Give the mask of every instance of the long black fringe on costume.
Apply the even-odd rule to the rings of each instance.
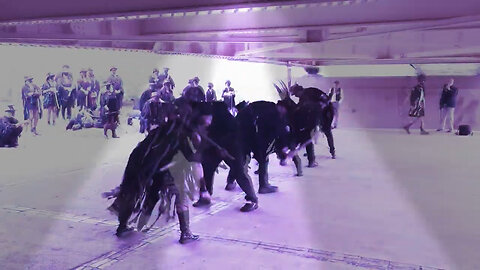
[[[108,208],[117,212],[121,226],[125,226],[132,214],[140,211],[148,189],[152,184],[152,176],[161,169],[166,170],[173,157],[178,150],[182,134],[182,121],[177,120],[168,122],[156,129],[152,130],[144,140],[140,142],[130,155],[127,163],[121,185],[112,191],[103,194],[104,197],[115,198],[115,202]],[[159,215],[168,210],[176,192],[168,189],[161,190],[160,197],[161,202]],[[170,189],[175,187],[171,185]]]

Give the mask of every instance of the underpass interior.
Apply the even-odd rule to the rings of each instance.
[[[39,7],[36,13],[22,12],[7,3],[0,17],[0,109],[14,104],[17,119],[23,121],[21,90],[26,75],[32,76],[35,84],[42,85],[48,72],[57,73],[68,63],[75,80],[83,68],[92,68],[100,83],[108,79],[110,66],[115,66],[124,82],[125,96],[116,139],[105,139],[102,129],[65,130],[68,121],[59,118],[55,126],[47,124],[45,113],[39,121],[37,137],[25,127],[16,148],[0,148],[0,261],[2,269],[376,269],[479,269],[480,227],[479,170],[480,91],[477,35],[479,3],[466,0],[463,6],[440,0],[434,9],[427,0],[394,3],[384,0],[358,1],[165,1],[161,4],[143,0],[135,5],[120,0],[115,7],[101,0],[69,10],[60,1],[52,0],[50,5]],[[280,188],[275,194],[259,194],[259,209],[248,213],[240,212],[245,195],[238,186],[232,191],[225,190],[228,169],[220,167],[216,173],[212,202],[209,207],[190,207],[190,228],[201,240],[185,245],[177,243],[180,233],[177,219],[167,220],[163,215],[149,232],[134,232],[123,238],[115,237],[117,218],[106,210],[111,202],[100,195],[120,184],[130,153],[145,136],[139,133],[139,120],[127,125],[127,118],[136,112],[133,107],[148,84],[152,69],[167,67],[176,84],[173,95],[180,96],[189,79],[198,76],[203,87],[212,82],[219,97],[228,79],[237,92],[236,101],[280,100],[272,83],[311,84],[327,92],[338,79],[343,90],[338,126],[333,132],[337,159],[331,159],[325,135],[319,134],[314,139],[318,167],[308,169],[304,148],[299,152],[303,165],[303,177],[296,177],[292,161],[281,167],[275,154],[270,156],[269,181]],[[440,124],[439,102],[442,88],[452,77],[458,90],[454,127],[469,125],[474,131],[471,137],[436,131]],[[418,123],[413,126],[409,136],[402,127],[408,122],[409,96],[419,74],[425,74],[425,127],[430,135],[420,135]],[[251,160],[248,171],[257,192],[259,186],[256,161]],[[304,67],[319,67],[318,75],[308,75]]]

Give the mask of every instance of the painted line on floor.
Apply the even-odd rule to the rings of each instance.
[[[1,208],[2,210],[14,213],[21,213],[32,216],[39,216],[51,218],[59,220],[68,221],[70,222],[81,223],[99,225],[112,226],[116,226],[118,222],[116,221],[110,220],[91,217],[84,215],[77,215],[66,213],[54,211],[18,206],[12,205],[4,206]]]
[[[199,234],[202,240],[206,240],[211,241],[252,247],[254,249],[258,248],[272,252],[283,254],[289,254],[294,256],[317,260],[322,262],[339,263],[368,269],[389,270],[394,270],[398,269],[405,270],[442,270],[441,268],[421,266],[413,264],[396,262],[383,259],[371,258],[357,255],[347,254],[324,250],[314,249],[303,247],[287,246],[289,245],[258,241],[246,240],[234,238],[229,238],[205,234]]]
[[[178,221],[161,227],[155,227],[144,233],[145,236],[140,243],[130,245],[118,250],[114,250],[103,254],[78,266],[71,268],[77,270],[93,270],[104,269],[121,260],[129,254],[138,250],[145,246],[156,242],[165,238],[172,233],[178,233]],[[1,207],[0,209],[10,212],[17,213],[23,213],[29,215],[48,217],[54,219],[78,223],[83,223],[96,225],[113,226],[119,225],[117,221],[96,218],[83,215],[77,215],[47,210],[11,205]],[[244,199],[244,192],[237,194],[227,201],[218,201],[210,206],[208,211],[198,214],[190,218],[190,223],[196,223],[229,208],[234,202]],[[282,177],[271,177],[270,180],[276,180],[276,183],[288,181]]]
[[[145,233],[146,237],[138,243],[132,244],[118,250],[111,251],[101,255],[71,269],[78,270],[93,270],[104,269],[111,266],[117,262],[121,261],[124,258],[131,253],[136,251],[150,244],[154,243],[167,237],[169,234],[178,232],[178,222],[176,222],[160,228],[153,228]],[[236,194],[229,202],[220,202],[212,204],[208,211],[201,213],[190,218],[190,223],[195,223],[205,219],[206,218],[214,215],[230,207],[235,202],[244,198],[244,193]]]

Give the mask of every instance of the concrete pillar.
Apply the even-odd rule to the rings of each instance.
[[[287,82],[288,88],[290,88],[292,84],[292,73],[291,66],[288,62],[287,64]]]

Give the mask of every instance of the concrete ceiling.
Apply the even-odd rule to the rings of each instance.
[[[295,65],[380,64],[406,63],[411,64],[434,63],[480,63],[480,0],[409,0],[269,1],[202,0],[198,1],[187,0],[163,1],[138,0],[134,1],[85,0],[81,1],[46,0],[39,4],[33,4],[28,0],[0,0],[0,42],[7,44],[35,44],[45,46],[60,46],[91,47],[145,50],[163,54],[190,54],[260,62],[287,63]]]

